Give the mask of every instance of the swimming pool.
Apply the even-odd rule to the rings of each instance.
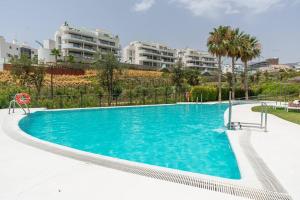
[[[88,152],[126,160],[179,170],[215,176],[232,179],[240,179],[241,177],[235,156],[232,150],[225,131],[223,118],[224,112],[227,108],[227,104],[188,104],[184,105],[153,106],[137,107],[127,107],[74,110],[50,111],[40,111],[23,118],[19,123],[20,128],[25,132],[34,137],[57,144]]]

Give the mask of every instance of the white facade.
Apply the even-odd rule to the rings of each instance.
[[[187,49],[178,49],[177,52],[177,58],[182,60],[181,61],[183,62],[183,66],[186,68],[192,68],[199,69],[207,71],[208,70],[212,70],[217,69],[217,65],[216,57],[213,56],[207,52],[197,50],[189,48],[185,48]]]
[[[12,43],[6,42],[6,41],[4,37],[0,36],[0,67],[1,65],[2,64],[9,63],[11,58],[15,57],[18,58],[23,54],[26,54],[32,58],[36,56],[37,56],[37,50],[24,43],[18,43],[15,39]]]
[[[4,58],[0,58],[0,71],[3,71],[4,65]]]
[[[232,73],[232,65],[230,64],[223,64],[222,67],[222,71],[224,74],[228,73]],[[235,71],[236,73],[240,73],[244,72],[244,65],[242,64],[237,63],[236,65],[235,63]]]
[[[295,62],[297,63],[290,63],[286,65],[288,65],[292,67],[292,68],[298,72],[300,72],[300,62]]]
[[[263,72],[270,72],[270,73],[274,72],[278,72],[282,70],[287,71],[295,68],[291,67],[293,66],[287,65],[280,64],[276,65],[271,65],[264,67],[259,68],[258,71]]]
[[[51,52],[56,46],[56,44],[54,40],[48,39],[49,40],[44,40],[43,45],[43,46],[38,49],[38,59],[40,63],[44,63],[55,62],[55,58],[52,54],[51,56]]]
[[[300,62],[298,63],[296,63],[294,67],[296,71],[298,71],[299,73],[300,69]]]
[[[176,58],[176,50],[169,47],[165,45],[157,43],[143,42],[139,41],[136,41],[132,42],[127,46],[123,49],[123,56],[122,61],[125,63],[140,65],[156,68],[162,68],[174,66]]]
[[[120,44],[119,37],[111,34],[105,31],[97,29],[95,30],[91,30],[83,28],[79,28],[71,26],[67,23],[66,23],[59,28],[55,35],[56,48],[60,50],[63,57],[66,57],[70,55],[74,56],[75,59],[80,60],[89,60],[93,58],[94,54],[98,51],[104,54],[110,52],[114,53],[118,58],[120,55]]]

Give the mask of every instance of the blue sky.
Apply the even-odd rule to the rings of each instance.
[[[9,41],[15,38],[37,47],[34,41],[53,38],[54,33],[58,28],[65,21],[78,26],[90,28],[99,28],[107,30],[120,36],[123,47],[131,41],[138,40],[162,42],[176,48],[190,47],[202,50],[206,50],[206,41],[209,32],[214,27],[220,25],[229,25],[240,28],[244,31],[256,36],[261,41],[263,48],[263,58],[279,56],[282,63],[300,61],[300,0],[87,0],[83,1],[71,0],[53,0],[49,1],[35,0],[0,0],[0,35],[4,36]]]

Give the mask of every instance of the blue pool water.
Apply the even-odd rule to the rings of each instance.
[[[62,111],[42,111],[34,113],[22,119],[19,124],[20,128],[27,133],[40,139],[92,153],[143,163],[186,171],[233,179],[240,179],[240,174],[235,157],[228,140],[224,127],[223,114],[228,105],[224,104],[205,105],[207,104],[198,104],[194,105],[181,105],[159,106],[119,108],[105,109],[72,110]]]

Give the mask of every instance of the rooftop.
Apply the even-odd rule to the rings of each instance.
[[[113,34],[106,30],[101,29],[97,28],[99,29],[90,29],[83,27],[78,27],[68,24],[70,23],[65,22],[61,27],[62,29],[67,28],[70,30],[77,32],[81,32],[80,33],[89,35],[98,36],[102,35],[112,37],[118,37],[117,35],[113,35]]]

